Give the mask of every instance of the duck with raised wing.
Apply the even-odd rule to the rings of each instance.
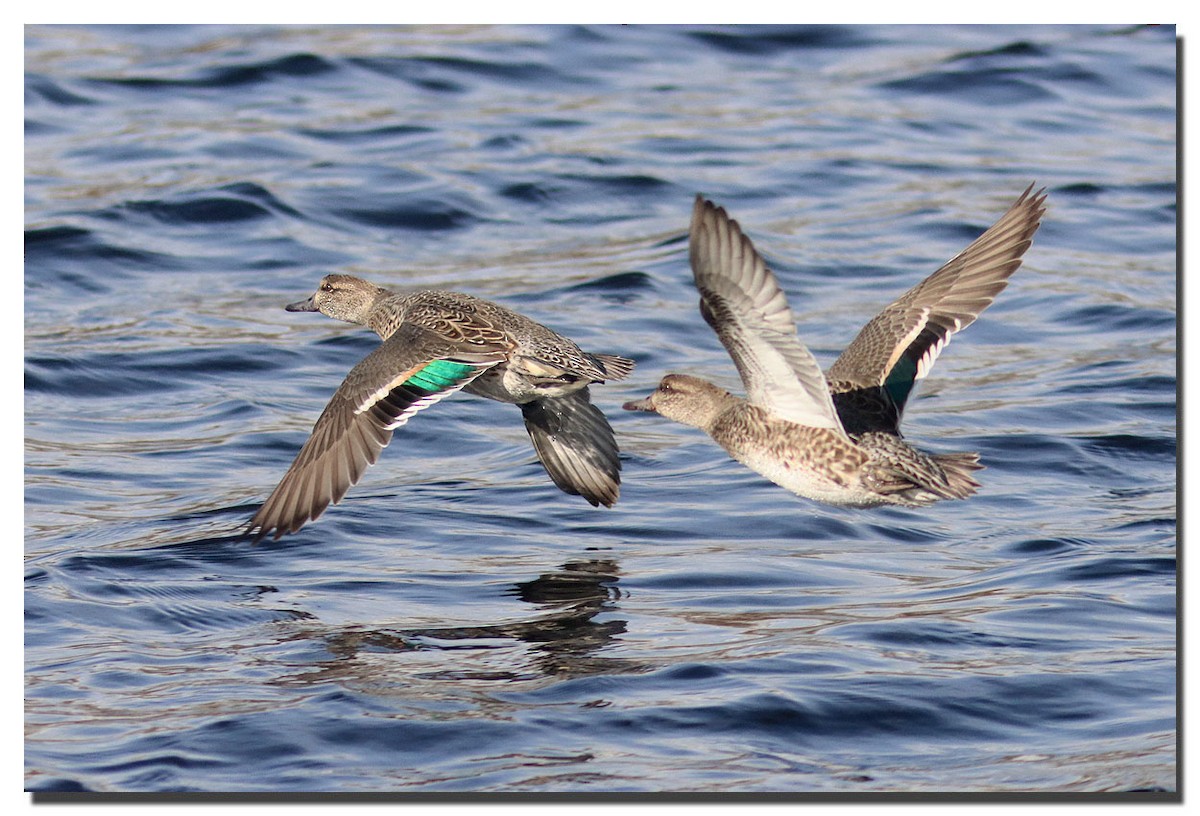
[[[349,275],[326,275],[311,298],[285,306],[288,311],[311,311],[373,329],[384,342],[353,367],[316,422],[311,435],[274,491],[254,516],[248,530],[257,540],[274,532],[276,538],[299,529],[345,495],[390,442],[394,431],[419,411],[460,390],[487,398],[519,405],[536,453],[555,485],[568,494],[579,495],[593,505],[613,506],[620,490],[618,447],[606,416],[590,402],[589,384],[625,378],[634,367],[633,361],[616,355],[584,353],[575,342],[508,308],[464,293],[429,290],[401,294]]]
[[[702,315],[731,355],[746,389],[745,399],[698,377],[668,373],[649,397],[624,404],[626,410],[649,411],[704,431],[739,462],[798,495],[831,504],[859,507],[882,505],[923,506],[939,500],[968,498],[981,486],[971,475],[982,467],[977,453],[927,454],[907,444],[899,428],[908,397],[954,334],[971,324],[1005,287],[1010,276],[1017,270],[1044,213],[1045,191],[1034,193],[1031,185],[999,220],[968,247],[869,321],[825,374],[797,335],[794,318],[778,282],[738,225],[723,209],[698,196],[691,221],[689,252]]]

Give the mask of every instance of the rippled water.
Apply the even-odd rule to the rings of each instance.
[[[34,27],[25,30],[25,786],[36,791],[1176,791],[1176,45],[1173,27],[444,28]],[[700,317],[686,261],[686,227],[694,193],[709,194],[743,223],[781,277],[808,344],[826,366],[873,312],[967,245],[1033,180],[1049,188],[1049,212],[1023,267],[994,306],[950,347],[908,406],[907,435],[931,451],[979,450],[986,465],[978,497],[921,510],[841,510],[798,499],[732,462],[696,430],[618,409],[669,370],[702,372],[733,388],[733,365]],[[557,492],[536,463],[515,408],[457,395],[411,421],[347,500],[298,534],[255,546],[234,536],[282,475],[341,376],[376,343],[368,331],[284,309],[333,269],[389,284],[451,287],[501,301],[570,334],[587,348],[636,357],[631,379],[593,389],[624,449],[623,498],[609,511]]]

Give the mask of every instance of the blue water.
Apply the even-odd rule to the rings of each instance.
[[[1173,27],[488,27],[27,27],[25,35],[25,781],[32,791],[713,792],[1176,791],[1176,649],[1176,41]],[[931,452],[980,451],[980,495],[919,510],[829,508],[793,496],[733,462],[697,431],[618,406],[648,393],[666,370],[698,372],[736,389],[736,371],[697,311],[684,236],[695,192],[712,196],[745,225],[787,289],[804,340],[826,366],[876,310],[939,266],[993,222],[1032,180],[1049,189],[1049,210],[1025,264],[993,307],[950,346],[908,405],[906,435]],[[297,534],[254,546],[235,536],[284,472],[340,379],[377,341],[365,330],[281,307],[308,295],[327,271],[356,273],[385,285],[449,287],[497,300],[568,333],[587,349],[636,357],[631,379],[593,388],[623,447],[623,498],[609,511],[558,492],[539,468],[515,408],[458,394],[413,419],[343,503]]]

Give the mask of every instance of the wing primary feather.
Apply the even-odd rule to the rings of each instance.
[[[828,377],[840,390],[885,388],[896,401],[896,422],[916,381],[924,377],[955,334],[972,324],[1007,285],[1010,277],[1020,266],[1045,211],[1045,189],[1034,193],[1032,183],[1000,218],[967,247],[923,281],[911,288],[867,323],[829,370]]]
[[[696,197],[690,233],[689,256],[697,288],[701,295],[700,311],[728,351],[744,383],[748,400],[787,420],[807,426],[827,428],[842,432],[823,373],[813,356],[797,337],[793,314],[782,289],[750,240],[724,209],[701,197]]]
[[[321,515],[330,504],[339,502],[390,442],[394,430],[407,422],[414,414],[462,388],[505,357],[501,349],[457,353],[447,349],[433,358],[413,359],[413,349],[429,345],[414,341],[428,340],[426,329],[404,326],[352,369],[313,427],[313,431],[285,475],[251,521],[248,530],[256,541],[273,532],[277,538],[286,532],[294,532]],[[411,359],[398,375],[385,375],[388,370],[394,371],[396,357]]]

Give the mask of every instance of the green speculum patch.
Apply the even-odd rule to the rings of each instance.
[[[904,355],[896,364],[883,385],[897,406],[904,406],[909,394],[914,386],[917,369],[917,362]]]
[[[885,379],[884,386],[898,408],[902,410],[908,397],[912,390],[919,370],[919,362],[930,349],[939,343],[944,342],[945,333],[926,326],[908,347]]]
[[[456,385],[475,370],[473,366],[466,364],[443,360],[435,360],[414,374],[405,381],[405,385],[420,388],[429,392],[436,392]]]

